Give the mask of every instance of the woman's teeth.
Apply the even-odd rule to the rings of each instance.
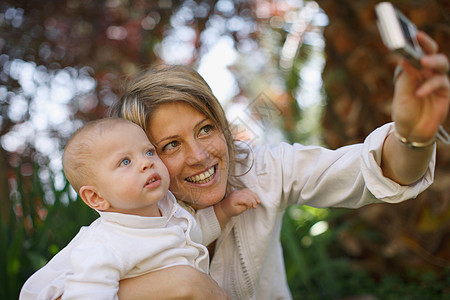
[[[214,175],[215,171],[214,172],[214,167],[211,167],[210,169],[205,172],[195,176],[193,176],[186,178],[186,180],[192,183],[205,183],[211,180],[212,179],[212,175]]]

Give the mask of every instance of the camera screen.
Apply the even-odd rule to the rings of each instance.
[[[415,37],[415,33],[413,33],[414,35],[414,37],[410,31],[410,28],[408,23],[400,16],[399,17],[399,21],[405,38],[407,42],[412,48],[416,49]]]

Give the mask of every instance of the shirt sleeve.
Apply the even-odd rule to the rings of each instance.
[[[19,300],[51,300],[56,299],[63,294],[65,278],[71,273],[70,260],[70,254],[74,248],[78,246],[80,240],[87,230],[87,227],[82,227],[79,232],[70,243],[59,252],[43,267],[34,273],[25,283],[22,288],[19,296]]]
[[[64,291],[62,299],[118,299],[117,295],[119,287],[119,281],[123,272],[120,266],[121,261],[112,250],[99,244],[81,247],[74,249],[71,256],[71,265],[74,272],[67,277],[64,287]]]
[[[43,275],[35,273],[33,279],[33,283],[28,281],[22,288],[19,296],[19,300],[52,300],[56,299],[62,295],[64,290],[64,282],[67,277],[67,273],[57,273],[60,275],[52,277],[50,282],[46,283],[46,277],[49,273]]]
[[[390,203],[395,203],[407,199],[415,198],[433,183],[434,177],[436,150],[435,146],[433,155],[428,167],[423,177],[413,184],[407,186],[403,186],[388,178],[383,176],[381,168],[382,149],[384,141],[389,134],[394,131],[393,123],[389,124],[379,128],[367,137],[363,145],[361,157],[361,170],[367,187],[376,198],[382,201]]]
[[[334,150],[316,146],[306,146],[298,144],[291,145],[284,143],[275,147],[265,147],[255,152],[255,170],[251,180],[256,180],[255,185],[261,190],[261,194],[267,199],[269,204],[284,210],[288,206],[292,204],[304,204],[316,207],[339,207],[356,208],[375,202],[385,202],[396,203],[415,197],[433,182],[434,158],[430,163],[428,170],[422,179],[410,186],[402,186],[383,176],[380,166],[383,143],[387,136],[392,131],[392,124],[388,124],[372,132],[367,138],[364,143],[347,146]]]

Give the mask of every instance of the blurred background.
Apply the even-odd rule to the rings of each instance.
[[[24,281],[70,241],[82,225],[91,223],[97,216],[79,200],[62,175],[61,156],[63,146],[72,133],[86,121],[107,116],[108,108],[119,98],[128,77],[155,63],[184,64],[194,66],[207,81],[225,108],[235,136],[255,144],[285,141],[321,145],[331,148],[362,141],[375,127],[390,121],[390,107],[393,91],[392,76],[397,58],[383,46],[376,27],[374,6],[378,1],[326,0],[312,1],[290,0],[150,0],[1,0],[0,5],[0,264],[0,299],[16,299]],[[450,148],[439,142],[435,183],[415,200],[396,205],[373,205],[357,210],[291,207],[285,215],[282,235],[288,279],[294,299],[443,299],[450,295]],[[442,53],[450,54],[450,2],[446,0],[393,1],[416,25],[439,41]],[[445,128],[450,129],[448,119]]]

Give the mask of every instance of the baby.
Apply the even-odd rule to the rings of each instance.
[[[257,196],[249,190],[235,191],[215,206],[197,211],[196,216],[203,221],[197,222],[194,217],[177,203],[175,198],[168,190],[170,181],[168,171],[142,129],[132,122],[117,118],[106,118],[89,123],[75,133],[64,149],[63,164],[65,176],[84,202],[99,213],[100,217],[86,229],[82,231],[45,266],[29,278],[22,289],[20,299],[27,299],[39,289],[39,299],[54,299],[62,295],[63,299],[83,298],[108,299],[117,299],[119,280],[137,276],[153,271],[176,265],[190,265],[208,274],[209,268],[209,255],[205,246],[216,239],[220,232],[231,217],[239,214],[250,208],[255,208],[259,202]],[[207,217],[217,211],[217,218]]]

